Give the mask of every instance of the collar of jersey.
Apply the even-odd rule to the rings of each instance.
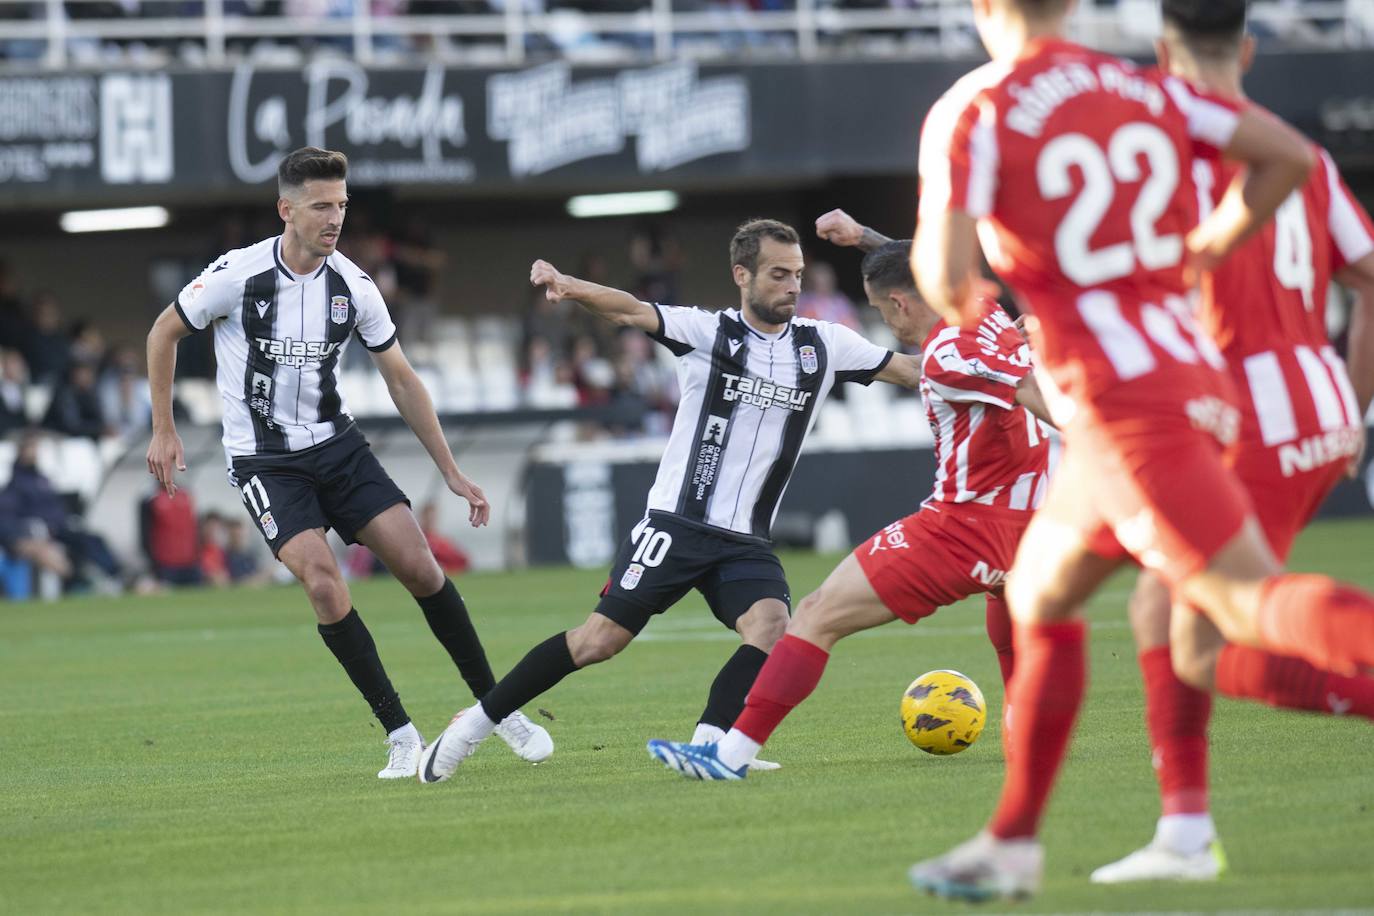
[[[787,322],[782,331],[778,332],[776,337],[769,337],[749,324],[741,308],[735,310],[738,317],[738,321],[747,331],[760,339],[771,343],[783,339],[790,332],[792,325],[791,319]]]
[[[323,274],[328,264],[327,257],[318,270],[312,276],[303,278],[290,271],[284,264],[280,257],[281,236],[273,241],[273,255],[275,263],[280,273],[292,282],[301,282],[305,280],[317,278]]]

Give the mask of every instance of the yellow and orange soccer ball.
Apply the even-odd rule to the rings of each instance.
[[[901,716],[903,728],[910,741],[921,750],[934,755],[953,755],[961,752],[975,743],[982,731],[986,720],[986,704],[980,689],[973,680],[954,670],[934,670],[921,675],[906,690],[901,699]]]

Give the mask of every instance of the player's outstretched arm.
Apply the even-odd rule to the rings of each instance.
[[[1366,417],[1374,397],[1374,251],[1339,271],[1334,278],[1354,295],[1348,332],[1347,351],[1347,367],[1356,396],[1360,418]],[[1364,450],[1350,463],[1350,476],[1358,476]]]
[[[986,296],[996,297],[1000,291],[978,274],[980,252],[974,217],[959,208],[948,208],[920,216],[912,246],[911,267],[918,289],[929,306],[950,324],[963,326],[966,318],[977,321],[979,297]]]
[[[1187,244],[1192,269],[1202,272],[1213,269],[1253,233],[1268,222],[1284,199],[1304,182],[1316,162],[1316,155],[1300,134],[1281,120],[1252,106],[1239,113],[1235,131],[1223,151],[1227,157],[1247,163],[1247,169],[1235,179],[1214,211],[1189,234]]]
[[[587,281],[559,272],[551,263],[536,259],[531,268],[530,281],[533,286],[546,286],[546,296],[550,301],[575,300],[600,317],[619,325],[633,327],[651,333],[659,331],[659,315],[655,308],[627,292]]]
[[[178,341],[189,334],[189,330],[171,304],[157,318],[147,338],[147,360],[151,407],[152,436],[146,457],[149,471],[170,496],[174,496],[177,488],[174,479],[175,471],[186,471],[183,445],[176,431],[172,408],[172,392]]]
[[[1033,372],[1024,376],[1018,384],[1016,390],[1016,401],[1037,418],[1051,426],[1056,426],[1050,414]]]
[[[873,379],[897,385],[913,390],[919,390],[921,374],[921,357],[907,354],[893,352],[886,366]]]
[[[469,503],[469,520],[473,527],[485,526],[490,516],[490,506],[480,488],[459,471],[428,392],[401,349],[399,343],[394,343],[386,349],[371,353],[374,362],[385,381],[390,395],[400,414],[429,454],[450,490]]]
[[[816,220],[816,232],[819,237],[841,247],[855,247],[865,252],[873,251],[892,240],[869,227],[862,225],[845,211],[841,209],[835,209],[824,214]]]

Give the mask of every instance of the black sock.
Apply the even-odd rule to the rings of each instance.
[[[355,609],[351,609],[348,615],[334,624],[319,624],[318,629],[323,641],[335,656],[384,728],[388,733],[407,724],[410,720],[381,663],[373,638]]]
[[[433,595],[416,599],[432,632],[451,657],[474,697],[480,700],[496,683],[493,673],[462,598],[451,581],[446,579],[443,587]]]
[[[521,661],[482,698],[481,705],[488,718],[499,724],[505,717],[553,687],[569,674],[577,669],[567,643],[567,634],[563,631],[531,649]]]
[[[699,723],[715,726],[727,732],[743,710],[747,696],[758,674],[768,657],[767,653],[757,647],[747,644],[741,646],[722,667],[711,686],[706,707],[699,719]]]

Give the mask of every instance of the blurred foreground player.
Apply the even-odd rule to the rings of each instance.
[[[170,409],[178,339],[213,326],[229,478],[274,554],[300,580],[315,612],[320,635],[388,733],[389,759],[379,778],[415,777],[423,743],[382,666],[373,638],[356,610],[324,533],[332,526],[347,542],[361,542],[371,549],[415,598],[436,638],[447,650],[473,694],[480,698],[496,682],[461,596],[439,568],[403,494],[381,466],[345,408],[338,386],[338,363],[350,337],[356,335],[371,354],[400,413],[430,455],[451,492],[468,501],[472,526],[485,525],[491,511],[482,491],[458,470],[426,390],[404,355],[383,299],[370,279],[336,249],[348,205],[344,154],[307,147],[289,154],[278,167],[279,209],[284,234],[223,255],[187,286],[157,319],[148,337],[148,364],[154,432],[147,456],[149,470],[172,497],[175,471],[185,471],[184,453]],[[513,709],[499,731],[519,756],[534,762],[548,757],[553,748],[547,732]]]
[[[794,316],[804,264],[797,232],[775,220],[753,220],[739,227],[730,244],[731,269],[740,297],[740,308],[718,311],[649,304],[628,293],[562,274],[544,260],[533,263],[529,280],[554,301],[572,299],[608,321],[647,333],[678,357],[682,395],[644,517],[620,549],[598,605],[580,626],[553,636],[530,651],[477,706],[462,711],[423,755],[419,777],[426,783],[447,780],[508,711],[534,699],[577,670],[610,659],[628,646],[652,617],[669,609],[693,588],[701,592],[719,622],[738,633],[743,643],[715,677],[692,743],[716,740],[736,718],[762,665],[787,626],[790,594],[782,566],[771,548],[771,527],[805,438],[834,384],[881,380],[916,388],[920,378],[916,359],[880,348],[842,325]]]
[[[1222,350],[1240,395],[1242,421],[1232,466],[1247,491],[1274,556],[1285,563],[1296,536],[1354,461],[1363,441],[1363,418],[1374,391],[1374,236],[1369,219],[1341,179],[1329,155],[1321,151],[1307,183],[1284,200],[1274,219],[1218,268],[1203,277],[1199,320]],[[1284,708],[1374,717],[1374,680],[1325,672],[1302,660],[1225,642],[1209,619],[1182,605],[1171,615],[1168,589],[1158,576],[1143,572],[1129,606],[1145,687],[1147,725],[1163,811],[1149,845],[1092,873],[1092,882],[1107,883],[1147,880],[1209,880],[1219,875],[1224,863],[1208,807],[1207,731],[1213,690],[1226,696],[1257,699]],[[1240,81],[1253,56],[1254,41],[1245,36],[1246,0],[1164,0],[1164,33],[1158,48],[1161,68],[1212,95],[1247,105]],[[1352,390],[1345,366],[1326,338],[1327,291],[1332,276],[1359,292],[1358,314],[1349,339],[1350,367],[1361,383]],[[1193,173],[1205,204],[1216,205],[1238,170],[1230,165],[1198,162]]]
[[[952,322],[970,318],[978,240],[994,268],[1022,299],[1049,406],[1067,443],[1061,467],[1021,544],[1008,584],[1017,664],[1010,700],[1016,715],[1005,787],[988,829],[946,855],[912,867],[914,885],[943,896],[978,900],[1029,895],[1039,887],[1044,856],[1035,835],[1080,706],[1086,677],[1083,603],[1128,556],[1167,579],[1180,597],[1206,612],[1230,641],[1300,655],[1318,666],[1348,674],[1374,662],[1374,598],[1324,577],[1284,574],[1269,548],[1242,485],[1223,462],[1223,451],[1240,432],[1234,390],[1215,345],[1195,328],[1186,298],[1187,274],[1213,268],[1258,229],[1306,178],[1315,160],[1303,138],[1270,116],[1196,95],[1185,83],[1067,42],[1062,36],[1070,0],[973,0],[975,24],[993,60],[958,82],[931,110],[923,130],[920,166],[922,183],[913,271],[929,304]],[[1191,176],[1195,153],[1243,160],[1247,170],[1202,224]]]
[[[986,593],[986,624],[1006,684],[1013,670],[1010,619],[1001,588],[1021,538],[1048,485],[1048,430],[1036,417],[1046,415],[1024,340],[1004,311],[992,299],[981,304],[977,327],[966,331],[946,323],[921,301],[910,269],[910,241],[891,241],[863,227],[840,210],[818,219],[817,232],[839,244],[867,248],[862,268],[865,296],[905,347],[921,346],[921,391],[934,438],[938,465],[934,491],[915,513],[899,519],[864,541],[831,572],[820,588],[803,599],[784,636],[769,656],[746,700],[745,709],[719,744],[684,744],[659,740],[648,742],[649,754],[686,777],[709,780],[744,779],[758,751],[785,717],[817,688],[835,642],[851,634],[899,620],[912,624],[968,596]]]

